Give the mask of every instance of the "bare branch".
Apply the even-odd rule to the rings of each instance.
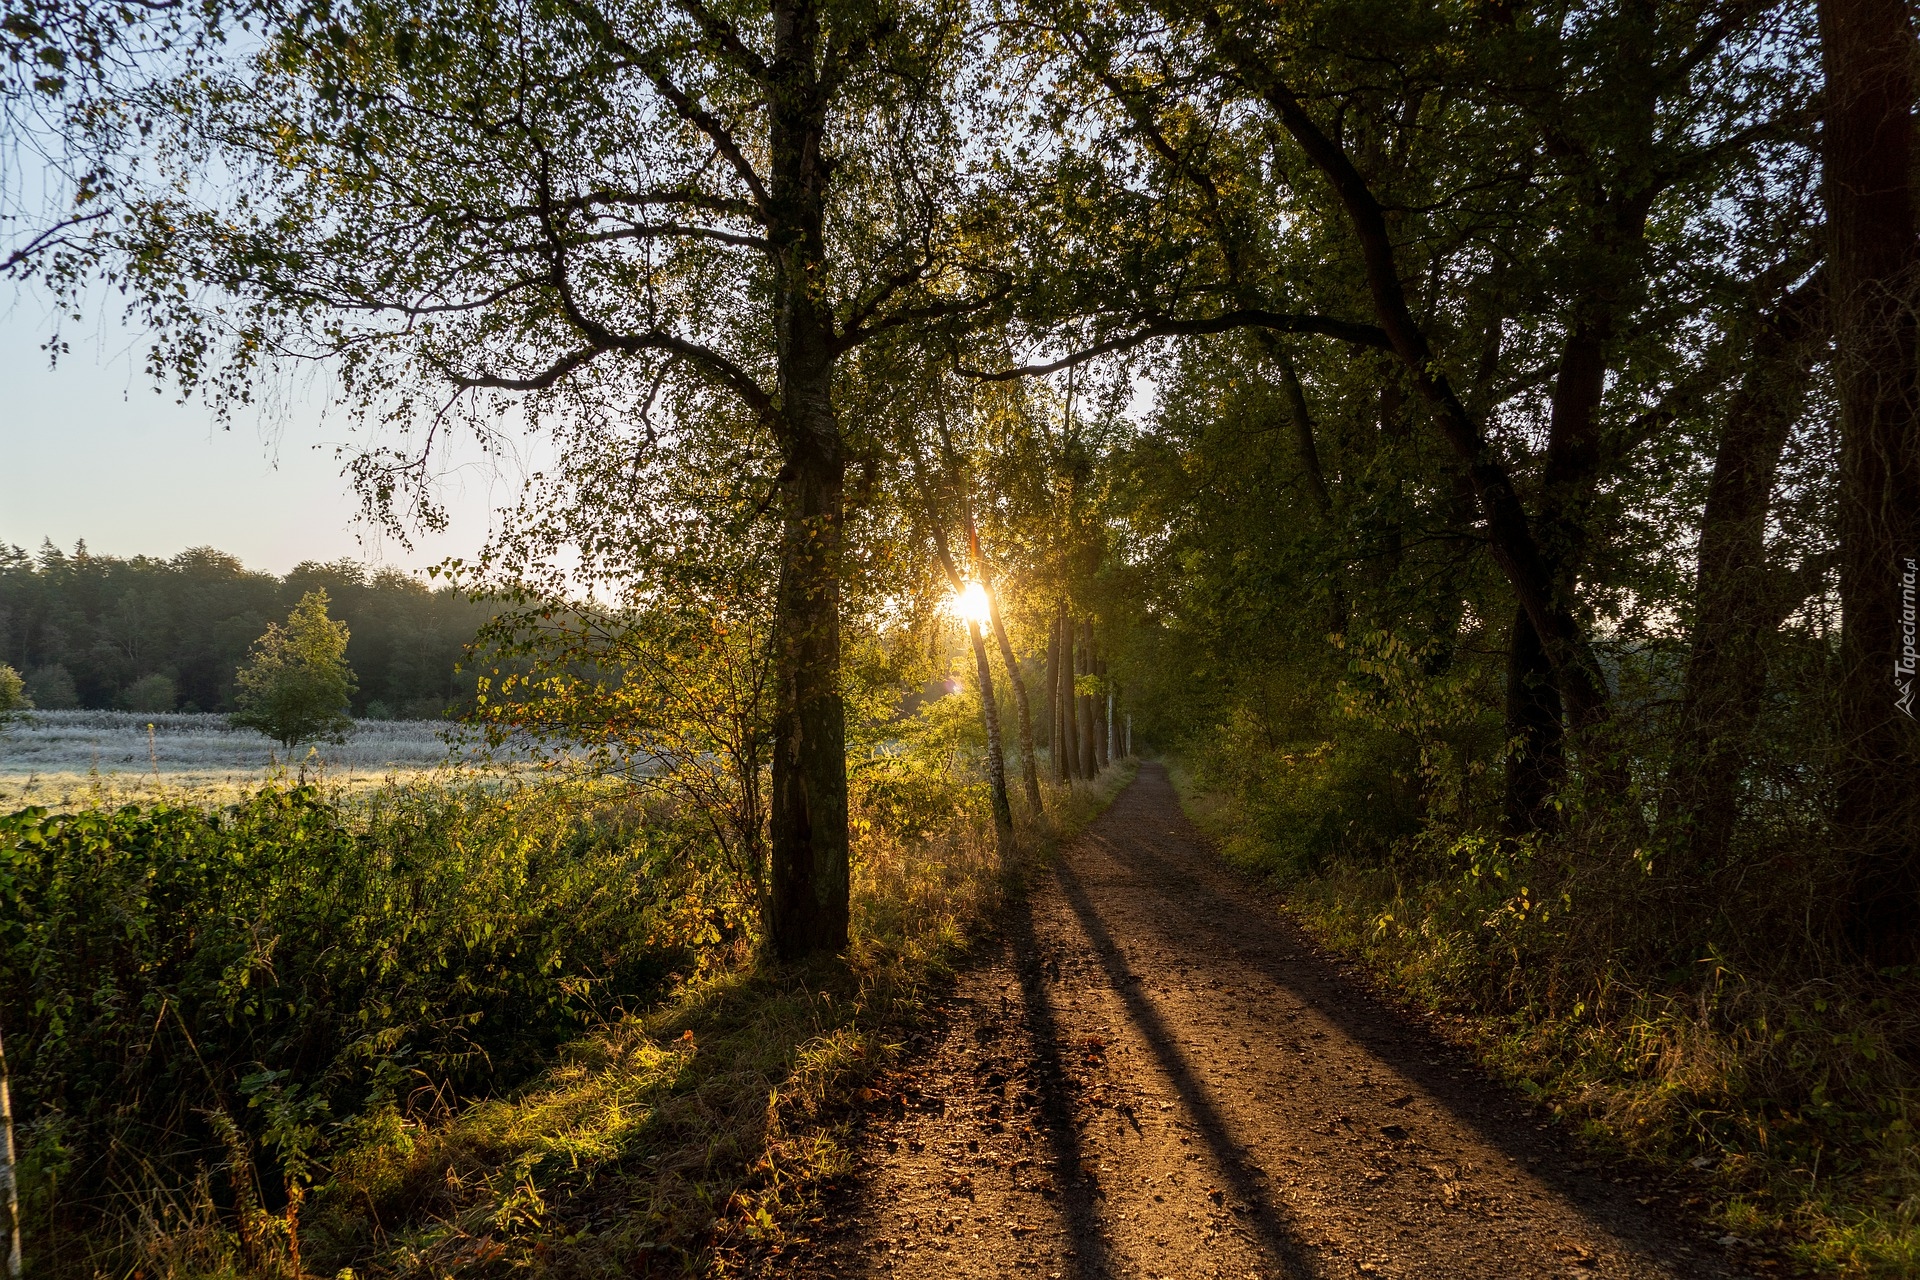
[[[1213,317],[1184,320],[1167,318],[1151,321],[1143,327],[1090,346],[1054,361],[997,371],[962,368],[962,374],[984,381],[1006,381],[1022,377],[1043,375],[1070,368],[1100,356],[1130,350],[1160,337],[1216,334],[1242,328],[1260,328],[1278,332],[1316,334],[1384,350],[1392,349],[1387,336],[1379,327],[1321,316],[1285,314],[1256,309],[1240,309]]]

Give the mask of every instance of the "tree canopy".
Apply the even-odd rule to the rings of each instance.
[[[368,434],[352,471],[378,513],[433,522],[432,459],[447,430],[547,432],[555,458],[472,573],[520,594],[535,630],[570,610],[652,662],[697,632],[651,632],[664,618],[765,616],[768,931],[784,958],[845,944],[848,647],[970,580],[993,583],[1004,609],[977,638],[989,755],[1098,757],[1130,711],[1166,745],[1232,742],[1254,776],[1305,741],[1336,738],[1365,804],[1328,796],[1320,825],[1363,848],[1476,833],[1573,849],[1587,868],[1645,853],[1737,918],[1742,861],[1827,830],[1845,850],[1781,891],[1817,897],[1851,954],[1887,962],[1912,952],[1920,869],[1910,788],[1914,724],[1884,677],[1907,671],[1900,594],[1920,496],[1908,410],[1910,19],[1888,0],[1650,5],[1628,0],[1460,7],[1420,0],[1239,5],[1142,0],[1107,7],[947,0],[360,1],[251,12],[261,38],[122,95],[152,130],[93,249],[159,335],[153,369],[233,407],[279,362],[322,359]]]

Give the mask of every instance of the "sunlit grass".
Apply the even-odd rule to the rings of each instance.
[[[690,979],[661,1008],[608,1025],[569,1047],[561,1063],[512,1097],[483,1103],[446,1122],[388,1120],[338,1171],[315,1216],[309,1256],[398,1275],[435,1276],[478,1263],[573,1275],[734,1274],[811,1232],[821,1189],[851,1166],[846,1100],[898,1068],[907,1037],[1018,877],[1104,808],[1133,772],[1123,765],[1093,784],[1050,789],[1050,833],[1028,831],[1026,867],[1001,868],[984,814],[969,812],[928,839],[908,846],[857,820],[854,877],[854,944],[847,958],[780,972],[740,950]]]

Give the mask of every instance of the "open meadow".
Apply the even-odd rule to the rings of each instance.
[[[344,742],[308,744],[291,751],[256,731],[232,728],[224,715],[188,713],[163,714],[94,710],[33,712],[0,730],[0,810],[34,805],[59,809],[160,799],[223,802],[268,780],[306,780],[351,791],[440,772],[510,768],[521,761],[510,755],[481,753],[465,742],[459,725],[441,720],[358,720]]]

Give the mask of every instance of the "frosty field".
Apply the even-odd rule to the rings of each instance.
[[[459,743],[459,726],[443,721],[359,721],[344,744],[319,743],[289,751],[257,732],[229,728],[225,717],[217,714],[151,714],[103,711],[36,711],[0,730],[0,810],[32,804],[63,808],[76,805],[160,798],[208,800],[277,777],[299,777],[348,790],[433,771],[484,767],[489,761]]]

